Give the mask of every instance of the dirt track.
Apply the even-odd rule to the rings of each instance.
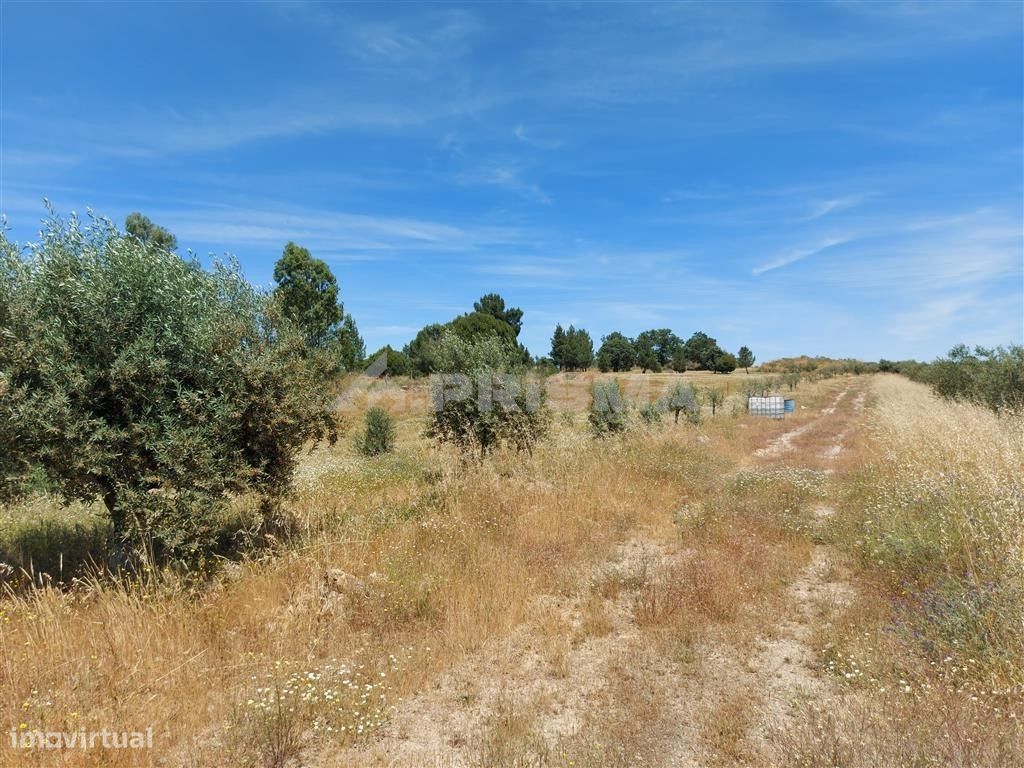
[[[682,660],[662,654],[637,622],[637,607],[650,591],[666,587],[682,562],[702,555],[701,551],[639,531],[582,579],[580,588],[570,595],[537,595],[532,619],[501,640],[485,646],[442,675],[432,688],[397,705],[383,739],[368,749],[344,755],[341,764],[469,766],[480,764],[488,730],[514,730],[517,717],[531,733],[517,735],[536,751],[555,763],[550,746],[591,738],[612,727],[643,728],[639,750],[658,759],[638,759],[635,764],[698,767],[721,755],[724,741],[743,758],[770,753],[770,733],[786,725],[794,702],[831,696],[835,693],[809,640],[816,628],[827,624],[850,602],[853,592],[837,556],[826,546],[808,543],[804,567],[796,568],[779,598],[780,607],[768,624],[757,622],[758,605],[743,605],[740,612],[753,620],[702,633]],[[784,432],[750,454],[744,472],[783,468],[828,473],[852,435],[864,405],[863,382],[853,381],[837,392],[826,406],[801,425]],[[822,502],[809,511],[812,525],[823,525],[833,511]],[[737,734],[715,732],[731,725],[731,708],[744,707]],[[595,591],[611,582],[618,588],[595,598]],[[625,680],[637,689],[626,695],[616,688]]]

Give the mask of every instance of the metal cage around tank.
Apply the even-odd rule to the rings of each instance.
[[[783,419],[787,410],[792,411],[792,407],[787,409],[787,400],[782,396],[770,395],[772,396],[752,396],[748,398],[748,411],[751,415],[770,418]]]

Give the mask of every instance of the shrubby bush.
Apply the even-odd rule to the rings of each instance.
[[[22,251],[0,231],[0,443],[0,499],[25,495],[32,478],[43,476],[48,487],[67,499],[102,500],[112,523],[113,551],[119,564],[180,562],[195,566],[229,545],[222,526],[234,496],[251,493],[259,501],[255,527],[263,533],[281,529],[280,501],[288,494],[299,450],[307,441],[334,437],[323,381],[332,361],[307,346],[302,334],[275,311],[275,305],[243,279],[236,262],[220,262],[209,272],[155,244],[117,231],[109,221],[49,217],[38,242]]]
[[[499,337],[484,335],[468,339],[450,331],[443,333],[434,346],[434,360],[440,373],[432,383],[432,410],[426,434],[443,443],[451,443],[465,452],[483,458],[495,447],[502,445],[521,451],[531,452],[538,441],[546,435],[550,425],[550,413],[546,403],[546,393],[538,381],[526,376],[517,365],[520,360],[518,350]]]
[[[985,406],[996,412],[1024,412],[1024,346],[1014,345],[993,348],[975,347],[973,351],[964,345],[958,345],[951,350],[947,357],[939,359],[928,365],[899,363],[900,371],[911,378],[929,384],[939,396],[949,399],[961,399]]]
[[[674,422],[678,424],[680,414],[684,414],[690,423],[698,423],[700,415],[700,407],[694,387],[690,383],[677,382],[664,399],[665,407],[674,414]]]
[[[472,374],[441,374],[434,381],[433,408],[426,434],[442,443],[451,443],[467,454],[475,455],[482,459],[492,450],[501,445],[531,454],[537,442],[547,434],[550,424],[550,416],[543,387],[521,375],[505,375],[479,370]]]
[[[628,423],[628,409],[618,380],[595,381],[592,386],[592,400],[589,412],[588,419],[594,434],[599,437],[624,431]]]
[[[497,335],[485,334],[473,337],[466,337],[451,329],[443,330],[433,345],[432,354],[434,373],[465,373],[489,371],[495,372],[513,370],[517,368],[519,363],[518,354],[514,347],[508,344],[506,339]]]
[[[357,438],[357,447],[360,453],[366,456],[377,456],[394,451],[396,435],[396,430],[393,418],[386,410],[378,406],[373,406],[367,410],[364,418],[365,424],[364,434]]]
[[[641,421],[647,425],[653,425],[661,423],[664,406],[659,402],[654,402],[641,407],[638,411]]]

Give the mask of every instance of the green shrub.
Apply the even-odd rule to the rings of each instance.
[[[474,374],[441,374],[433,382],[433,408],[426,434],[442,443],[451,443],[466,453],[476,455],[481,459],[499,445],[531,453],[536,443],[548,433],[551,419],[544,388],[526,377],[497,374],[479,370]]]
[[[68,500],[103,501],[111,521],[113,559],[122,565],[150,561],[198,565],[222,549],[219,521],[235,495],[253,493],[260,499],[261,533],[282,527],[279,502],[289,491],[299,449],[310,440],[333,436],[324,378],[332,362],[306,346],[303,335],[278,315],[272,303],[243,279],[236,263],[217,263],[211,273],[155,244],[119,232],[107,220],[62,220],[53,215],[45,223],[40,242],[21,249],[0,231],[0,443],[0,499],[23,496],[41,472],[47,486]]]
[[[366,456],[376,456],[394,451],[396,435],[394,420],[387,411],[380,407],[374,406],[367,410],[365,417],[365,433],[357,439],[357,447],[360,453]]]
[[[993,348],[975,347],[972,352],[964,345],[958,345],[951,350],[948,356],[927,365],[915,364],[901,364],[900,370],[911,378],[930,384],[937,394],[948,399],[961,399],[985,406],[995,411],[1019,412],[1024,411],[1024,346],[1014,345]]]
[[[724,392],[718,388],[708,387],[702,390],[702,399],[711,407],[713,417],[716,413],[717,409],[724,403],[725,397]]]
[[[651,425],[659,424],[662,419],[662,408],[659,403],[652,403],[639,408],[639,415],[644,424]]]
[[[698,423],[700,416],[700,406],[698,402],[696,392],[691,384],[681,382],[677,382],[669,393],[664,398],[665,407],[674,413],[674,420],[677,424],[681,413],[685,413],[687,419],[692,423]]]
[[[592,400],[588,417],[592,430],[596,436],[603,436],[624,431],[628,422],[628,410],[618,380],[609,381],[594,381],[592,388]]]

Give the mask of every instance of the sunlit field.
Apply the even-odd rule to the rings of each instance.
[[[1019,0],[689,0],[152,2],[0,0],[0,768],[1024,768],[1024,4]]]
[[[7,595],[0,607],[3,695],[0,717],[27,731],[91,731],[113,722],[153,733],[153,750],[19,752],[3,743],[3,764],[104,765],[655,765],[682,764],[1009,765],[1021,758],[1021,484],[1024,450],[1019,421],[936,400],[923,387],[889,375],[802,382],[794,391],[801,409],[786,421],[757,420],[728,406],[694,424],[636,424],[620,436],[595,441],[578,410],[559,409],[551,436],[529,457],[504,452],[472,464],[423,438],[424,415],[412,411],[399,420],[397,451],[371,460],[354,451],[351,434],[304,457],[292,506],[302,533],[258,558],[225,565],[213,584],[195,587],[158,573],[132,584],[94,573],[57,588],[46,579]],[[5,549],[43,525],[89,524],[89,510],[59,510],[53,501],[38,498],[3,512]]]

